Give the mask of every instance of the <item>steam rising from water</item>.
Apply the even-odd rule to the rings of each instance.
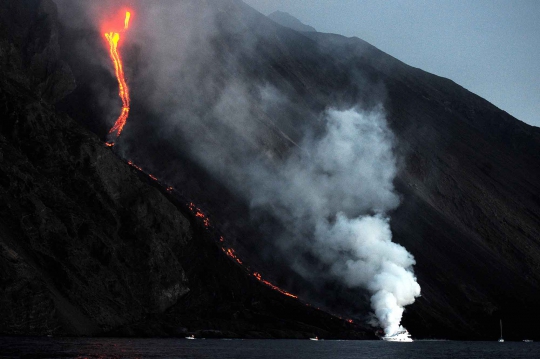
[[[250,171],[253,177],[251,195],[253,206],[271,209],[274,215],[286,224],[287,232],[280,239],[280,246],[284,251],[297,254],[291,258],[296,270],[307,278],[320,277],[339,280],[350,288],[366,288],[372,295],[371,304],[379,324],[387,334],[393,334],[398,330],[404,306],[411,304],[420,293],[420,288],[413,273],[414,258],[401,245],[391,242],[392,236],[386,212],[398,206],[399,200],[393,188],[392,182],[396,173],[396,165],[392,150],[393,137],[386,124],[382,110],[371,112],[364,112],[353,109],[342,111],[333,109],[326,112],[320,120],[326,124],[324,134],[318,138],[308,135],[300,145],[302,152],[290,156],[281,167],[269,169],[259,164],[256,171]],[[297,258],[307,252],[321,263],[324,270],[318,270],[307,262]]]
[[[388,213],[400,204],[392,183],[396,175],[396,160],[393,153],[394,138],[386,123],[384,111],[380,106],[363,111],[359,105],[348,109],[332,109],[333,103],[324,104],[330,108],[321,114],[303,106],[301,101],[292,101],[274,85],[248,74],[240,60],[256,58],[259,38],[266,35],[266,44],[276,41],[279,34],[266,34],[279,28],[258,18],[252,23],[242,17],[234,18],[231,25],[225,20],[241,13],[256,17],[236,1],[208,2],[194,1],[140,2],[138,11],[140,22],[136,28],[142,49],[136,89],[146,101],[146,107],[158,114],[152,121],[159,121],[162,138],[155,141],[182,142],[193,158],[233,191],[245,197],[252,209],[269,213],[281,223],[283,230],[273,241],[294,270],[307,279],[316,282],[339,282],[351,288],[362,288],[371,292],[371,305],[378,323],[389,335],[398,330],[404,307],[412,302],[421,292],[413,272],[414,258],[401,246],[392,242]],[[95,2],[56,0],[63,8],[64,16],[71,21],[70,6],[85,9],[90,23],[99,24],[100,6],[114,7],[117,3],[109,1],[97,6]],[[230,31],[228,39],[234,43],[224,53],[219,41],[222,31]],[[125,133],[124,148],[129,148],[129,141],[137,142]]]

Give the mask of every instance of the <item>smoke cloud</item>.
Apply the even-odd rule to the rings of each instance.
[[[356,109],[343,110],[329,109],[318,120],[324,123],[325,130],[321,136],[307,135],[300,144],[300,149],[286,159],[281,166],[269,168],[259,162],[248,172],[251,177],[250,196],[252,206],[269,210],[285,224],[285,233],[280,237],[279,247],[287,253],[297,272],[312,280],[323,278],[340,280],[350,288],[366,288],[372,295],[371,304],[379,324],[387,334],[395,333],[399,328],[404,306],[411,304],[420,293],[420,289],[412,270],[415,261],[405,248],[393,242],[387,212],[399,206],[399,199],[393,188],[392,182],[396,174],[396,162],[392,150],[393,136],[387,126],[382,109],[366,113]],[[298,258],[307,253],[318,260],[316,266]]]
[[[389,214],[401,201],[392,184],[397,172],[393,135],[387,124],[383,107],[379,105],[366,108],[357,102],[347,106],[331,102],[332,96],[301,97],[290,82],[265,62],[270,55],[288,62],[289,53],[283,54],[283,44],[277,43],[275,53],[267,49],[283,35],[280,28],[239,1],[231,1],[133,2],[135,9],[131,41],[140,47],[137,72],[128,73],[128,80],[135,93],[132,103],[141,102],[153,114],[152,124],[159,128],[159,139],[186,153],[234,193],[244,198],[254,212],[267,212],[280,223],[281,230],[271,238],[293,271],[313,282],[339,282],[350,288],[361,288],[371,293],[371,304],[377,323],[388,335],[398,331],[405,305],[412,304],[421,291],[413,272],[414,258],[404,247],[393,242]],[[87,18],[78,24],[92,24],[100,31],[102,11],[94,2],[57,0],[61,14],[73,24],[75,15]],[[140,140],[130,136],[130,126],[138,126],[128,118],[121,151],[129,152]],[[106,2],[108,12],[115,2]],[[152,170],[159,178],[160,168]],[[297,35],[287,32],[294,40]],[[268,56],[259,55],[264,50]]]

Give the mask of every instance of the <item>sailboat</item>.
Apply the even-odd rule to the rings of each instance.
[[[502,320],[500,320],[500,340],[499,338],[498,342],[502,342],[500,343],[504,342],[504,340],[502,334]]]

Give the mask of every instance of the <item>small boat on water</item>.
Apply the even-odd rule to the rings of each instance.
[[[503,336],[502,333],[502,320],[500,320],[500,337],[498,341],[499,342],[501,343],[504,342]]]
[[[309,340],[319,341],[317,340],[319,340],[318,336],[316,336],[312,338],[309,338]]]
[[[190,335],[190,336],[185,337],[185,339],[192,340],[196,339],[194,335]]]
[[[413,342],[413,338],[412,340],[410,333],[404,328],[402,328],[395,333],[391,335],[386,335],[381,337],[382,340],[392,342]]]
[[[524,339],[523,342],[527,342],[528,343],[533,342],[533,340],[528,339]]]

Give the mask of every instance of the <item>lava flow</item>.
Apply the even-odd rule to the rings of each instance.
[[[110,56],[113,62],[115,70],[115,74],[119,85],[119,95],[122,101],[122,108],[121,113],[113,126],[109,132],[110,135],[114,133],[116,138],[119,137],[126,123],[130,109],[130,103],[129,88],[125,79],[122,60],[119,53],[118,48],[120,37],[120,32],[106,32],[104,35],[109,45]],[[124,31],[128,30],[131,13],[128,11],[125,16],[124,25]],[[109,142],[106,144],[110,147],[114,146],[114,142]]]
[[[298,298],[298,296],[292,294],[274,285],[268,281],[263,279],[259,273],[257,272],[255,272],[251,274],[258,280],[271,288],[287,296],[294,298]]]
[[[257,272],[253,271],[247,266],[243,262],[236,254],[234,249],[229,246],[226,246],[225,241],[223,236],[219,236],[219,241],[223,252],[237,263],[247,272],[259,281],[274,290],[289,297],[297,299],[297,296],[286,291],[266,280]],[[202,219],[204,226],[207,230],[211,229],[210,221],[208,217],[203,213],[201,209],[196,207],[194,203],[190,202],[187,206],[192,213],[194,213],[195,217]],[[151,179],[159,182],[158,178],[153,175],[148,173],[134,163],[130,159],[126,162],[132,167],[145,174]],[[171,186],[167,186],[166,191],[170,193],[175,189]]]
[[[127,163],[134,168],[147,175],[148,175],[148,177],[155,181],[159,181],[157,177],[153,175],[148,173],[145,171],[140,167],[136,165],[130,160],[129,159]],[[169,187],[166,189],[169,191],[172,190],[172,187]],[[105,144],[108,146],[112,146],[112,144],[108,143]],[[170,188],[170,190],[168,189]]]
[[[234,249],[230,247],[225,247],[225,241],[222,235],[219,240],[222,246],[221,248],[224,253],[236,262],[249,273],[259,281],[276,291],[277,291],[284,295],[294,298],[298,298],[299,297],[286,291],[276,286],[270,282],[262,278],[262,276],[257,272],[252,272],[243,262],[236,254]],[[189,210],[194,213],[196,218],[201,218],[206,229],[210,229],[210,222],[208,218],[201,210],[201,209],[196,207],[194,203],[190,202],[188,205]]]

